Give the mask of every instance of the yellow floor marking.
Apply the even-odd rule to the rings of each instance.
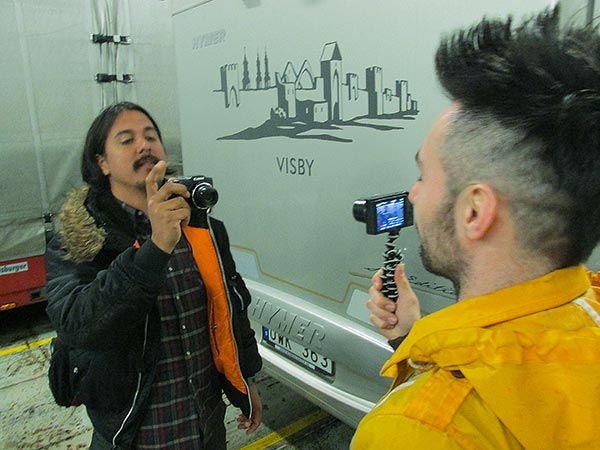
[[[0,350],[0,356],[4,356],[10,354],[18,352],[47,344],[53,339],[51,338],[47,338],[31,343],[27,344],[2,350]]]
[[[240,449],[241,450],[260,450],[265,449],[279,442],[303,429],[328,416],[328,414],[322,410],[315,411],[316,412],[302,418],[291,424],[260,439]]]

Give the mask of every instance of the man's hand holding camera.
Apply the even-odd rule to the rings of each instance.
[[[369,290],[370,298],[367,303],[367,307],[371,311],[370,320],[389,341],[407,335],[410,331],[414,322],[420,318],[420,304],[405,275],[404,264],[396,264],[402,260],[400,253],[394,250],[394,241],[402,228],[412,226],[414,222],[412,205],[410,201],[408,192],[398,192],[358,199],[353,205],[353,213],[355,220],[366,223],[366,230],[368,234],[375,235],[388,232],[388,239],[385,255],[385,277],[389,282],[395,264],[394,279],[398,296],[396,303],[388,298],[382,293],[384,269],[379,270],[372,278],[372,285]]]
[[[406,336],[410,331],[414,322],[421,317],[420,310],[420,304],[406,277],[404,269],[404,264],[397,264],[394,275],[399,297],[395,303],[381,293],[382,284],[381,277],[381,270],[376,273],[372,278],[372,285],[369,290],[370,298],[367,303],[367,306],[371,312],[370,317],[371,321],[389,341],[402,336]]]
[[[157,247],[168,253],[172,252],[181,237],[182,229],[189,223],[191,211],[189,204],[186,200],[190,195],[187,189],[184,185],[176,183],[164,183],[159,189],[159,183],[164,179],[166,168],[166,161],[159,161],[152,169],[146,178],[147,208],[147,213],[152,229],[151,239]]]

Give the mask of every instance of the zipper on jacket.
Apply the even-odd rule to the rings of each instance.
[[[122,432],[133,411],[136,404],[141,387],[142,375],[142,371],[139,369],[136,390],[134,394],[131,406],[119,428],[112,439],[112,443],[113,447],[118,446],[116,442],[119,436]],[[146,316],[144,331],[144,338],[142,350],[142,359],[145,352],[147,343],[148,331],[149,317],[149,313]]]
[[[233,276],[232,277],[232,284],[234,292],[236,293],[241,306],[241,311],[245,311],[245,303],[244,305],[243,297],[239,291],[237,287],[238,277],[239,276],[235,275]]]
[[[233,322],[233,306],[231,300],[229,291],[225,276],[225,271],[214,233],[210,222],[210,218],[207,212],[207,220],[208,228],[219,263],[222,280],[224,284],[224,288],[230,309],[230,315],[229,319],[230,323],[230,328],[234,334],[233,339],[234,347],[237,355],[235,355],[240,372],[241,374],[241,366],[239,358],[239,352],[235,336]],[[242,379],[246,387],[249,406],[249,415],[248,419],[250,420],[253,410],[249,387],[242,374]]]

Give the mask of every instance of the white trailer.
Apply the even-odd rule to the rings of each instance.
[[[352,218],[352,204],[356,198],[410,189],[417,176],[414,156],[435,117],[448,102],[437,85],[432,58],[441,34],[477,21],[484,15],[500,17],[512,12],[517,19],[555,3],[547,0],[430,0],[425,2],[380,0],[309,0],[295,2],[276,0],[174,0],[174,22],[184,169],[187,175],[202,174],[213,177],[221,199],[213,212],[228,225],[238,268],[245,278],[254,298],[249,313],[261,341],[260,346],[268,372],[353,426],[385,391],[390,381],[379,376],[379,369],[392,351],[370,323],[365,305],[371,275],[381,265],[386,236],[366,236],[365,226]],[[403,230],[397,244],[404,249],[409,277],[426,314],[455,301],[453,289],[449,282],[429,274],[420,264],[418,235],[413,227]],[[566,2],[564,9],[591,16],[587,2]],[[598,252],[590,265],[599,268]]]
[[[2,111],[0,120],[0,311],[45,300],[45,269],[44,256],[47,239],[54,230],[55,219],[69,190],[81,184],[79,168],[85,134],[94,117],[107,105],[116,101],[128,100],[141,103],[153,114],[160,125],[172,165],[179,167],[181,163],[170,4],[161,1],[127,0],[0,0],[0,22],[2,73],[0,84]]]

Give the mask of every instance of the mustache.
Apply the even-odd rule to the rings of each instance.
[[[138,171],[142,166],[148,162],[150,162],[153,164],[159,163],[157,162],[161,161],[155,156],[151,154],[146,154],[141,157],[133,163],[133,167],[134,171]]]

